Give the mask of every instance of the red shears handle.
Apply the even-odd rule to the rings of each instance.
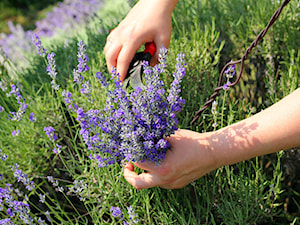
[[[148,53],[146,52],[150,53],[151,56],[153,56],[156,51],[156,48],[154,42],[149,42],[145,44],[145,48],[144,53]]]

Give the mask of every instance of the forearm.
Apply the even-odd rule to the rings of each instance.
[[[277,103],[253,116],[234,124],[214,132],[209,133],[208,142],[212,150],[213,155],[220,166],[232,164],[258,156],[276,152],[281,150],[285,150],[294,147],[300,146],[300,89],[298,89]]]
[[[163,10],[161,11],[170,15],[173,11],[178,1],[179,0],[141,0],[136,4],[139,5],[143,5],[142,1],[147,1],[151,3],[151,6],[149,5],[150,8],[147,10],[151,10],[154,9],[156,11]],[[153,22],[155,22],[154,20]]]

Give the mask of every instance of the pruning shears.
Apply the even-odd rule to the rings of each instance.
[[[129,85],[129,83],[132,88],[139,87],[143,88],[144,86],[142,80],[142,76],[144,68],[143,67],[142,63],[145,61],[151,62],[150,61],[154,54],[156,50],[155,44],[151,42],[145,44],[145,51],[136,53],[134,57],[129,66],[128,72],[122,86],[125,91]]]

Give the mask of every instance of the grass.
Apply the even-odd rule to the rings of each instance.
[[[0,182],[2,188],[7,182],[28,194],[32,216],[40,216],[45,219],[45,211],[49,211],[53,220],[50,224],[120,224],[120,220],[113,218],[110,212],[110,206],[120,206],[125,218],[129,220],[126,207],[132,205],[142,224],[299,224],[300,212],[299,203],[300,199],[299,180],[299,154],[299,150],[295,149],[249,160],[232,166],[226,166],[210,173],[180,190],[164,190],[159,188],[137,191],[123,179],[121,166],[115,165],[99,169],[96,163],[89,159],[89,151],[83,143],[75,113],[67,109],[59,92],[54,92],[50,86],[50,79],[47,74],[45,60],[39,56],[31,55],[29,68],[17,72],[19,76],[17,81],[11,79],[2,65],[1,80],[20,84],[29,105],[23,120],[19,122],[8,121],[6,113],[0,113],[0,149],[8,155],[7,161],[1,161],[0,174],[5,175]],[[214,119],[209,110],[205,111],[195,125],[190,124],[192,117],[213,92],[221,69],[228,61],[239,59],[260,30],[266,25],[271,15],[278,7],[279,3],[263,0],[258,2],[237,0],[231,1],[212,0],[208,1],[187,0],[179,3],[173,16],[173,33],[169,49],[167,70],[163,76],[166,86],[170,85],[176,54],[182,51],[186,54],[187,74],[183,82],[182,96],[187,101],[183,111],[178,115],[181,128],[187,128],[200,132],[212,131]],[[281,99],[299,86],[300,66],[300,52],[299,15],[296,1],[291,1],[265,38],[254,50],[247,61],[240,84],[227,92],[222,92],[218,98],[219,116],[215,119],[220,124],[219,128],[243,119]],[[73,92],[74,100],[86,108],[102,109],[105,101],[105,90],[101,89],[95,78],[96,72],[100,71],[109,77],[105,62],[103,49],[107,34],[126,14],[128,7],[120,1],[112,1],[99,15],[93,24],[68,38],[68,45],[65,45],[65,36],[58,37],[54,40],[45,40],[48,49],[56,53],[58,80],[61,87]],[[72,69],[76,67],[76,43],[82,38],[87,45],[90,70],[84,76],[92,83],[92,95],[96,100],[92,105],[80,93],[79,88],[72,81]],[[9,166],[17,162],[22,169],[38,185],[34,191],[28,192],[13,177]],[[54,126],[64,151],[58,155],[52,153],[53,145],[42,131],[45,126]],[[4,107],[6,112],[17,110],[18,106],[13,98],[0,91],[0,105]],[[79,194],[67,193],[67,188],[72,186],[73,180],[82,180],[88,187]],[[66,191],[60,192],[45,178],[50,175],[57,179],[59,183]],[[30,112],[34,112],[37,118],[35,123],[29,122],[28,117]],[[43,205],[39,200],[38,193],[46,194],[46,200]],[[14,137],[10,134],[15,128],[21,131],[20,136]],[[6,212],[0,211],[1,217],[7,217]],[[86,201],[80,201],[78,197],[85,197]],[[22,223],[15,220],[16,225]],[[20,198],[15,193],[14,198]]]

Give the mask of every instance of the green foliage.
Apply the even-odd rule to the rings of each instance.
[[[298,224],[300,215],[300,190],[286,184],[287,176],[285,161],[288,157],[288,153],[279,153],[253,159],[230,166],[226,166],[210,173],[182,189],[169,191],[158,188],[138,191],[129,185],[122,176],[122,166],[115,165],[100,169],[95,161],[89,159],[90,152],[84,145],[80,135],[80,129],[76,121],[76,114],[67,108],[61,96],[61,91],[56,92],[51,89],[50,80],[46,72],[46,60],[38,56],[31,56],[30,66],[22,71],[15,71],[17,75],[16,79],[12,78],[7,70],[12,67],[0,62],[0,78],[7,83],[19,83],[29,106],[21,122],[9,121],[6,114],[0,112],[0,149],[8,155],[8,160],[1,163],[0,174],[4,174],[0,187],[4,187],[6,183],[12,183],[16,187],[26,191],[15,179],[9,166],[16,163],[38,184],[35,190],[28,193],[30,206],[34,215],[41,216],[48,210],[54,220],[51,224],[117,224],[121,222],[111,217],[110,206],[119,206],[124,213],[130,205],[135,209],[141,224]],[[163,78],[167,86],[171,84],[170,74],[173,70],[176,54],[182,51],[186,54],[187,75],[183,82],[182,95],[186,102],[184,109],[179,115],[180,127],[202,132],[213,130],[214,119],[208,109],[194,125],[189,124],[194,114],[210,96],[216,86],[221,69],[230,59],[238,59],[267,22],[279,5],[277,1],[207,0],[187,0],[179,2],[173,17],[174,28],[168,55],[168,68]],[[280,18],[269,31],[264,40],[253,51],[247,61],[242,80],[238,86],[227,91],[222,91],[217,99],[219,113],[216,120],[220,128],[252,115],[256,111],[276,102],[299,87],[300,68],[299,33],[300,17],[296,10],[297,1],[291,1],[290,5],[284,9]],[[81,105],[101,109],[105,101],[105,92],[96,79],[96,72],[102,71],[108,79],[110,75],[106,67],[103,49],[109,30],[115,26],[128,11],[128,7],[116,0],[106,6],[94,23],[68,39],[63,35],[53,40],[46,41],[47,49],[56,53],[56,57],[59,85],[72,93],[75,101]],[[71,70],[76,67],[77,42],[82,39],[86,44],[90,70],[86,75],[92,86],[92,96],[96,102],[88,102],[80,93],[80,87],[74,84]],[[55,147],[42,129],[46,126],[53,126],[63,147],[61,154],[54,154],[51,150]],[[5,112],[16,111],[18,106],[13,96],[7,98],[4,92],[0,91],[0,105],[5,108]],[[67,193],[67,189],[73,186],[74,179],[81,181],[88,186],[81,194]],[[53,176],[66,191],[62,193],[47,180],[47,176]],[[288,204],[298,207],[296,211],[287,211],[286,197],[290,198]],[[47,195],[45,205],[39,202],[38,193]],[[34,112],[37,119],[34,124],[28,120],[30,112]],[[15,129],[20,129],[20,135],[15,137],[10,134]],[[6,217],[6,213],[0,212],[0,216]],[[113,9],[115,1],[118,7]],[[86,201],[79,201],[84,197]],[[125,212],[124,217],[129,219]]]
[[[34,29],[35,27],[35,22],[40,19],[44,16],[45,12],[50,10],[54,4],[63,0],[1,0],[0,5],[0,33],[4,32],[5,33],[11,33],[7,25],[7,21],[13,21],[22,25],[25,30]]]

